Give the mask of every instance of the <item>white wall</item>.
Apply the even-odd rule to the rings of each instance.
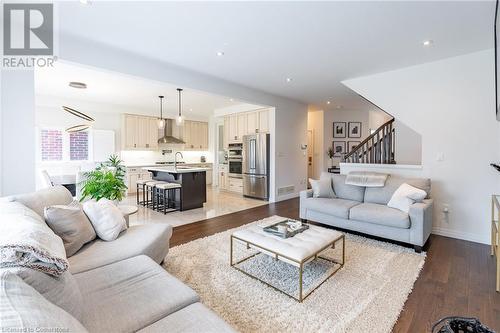
[[[494,73],[493,50],[487,50],[462,56],[345,81],[344,84],[385,110],[420,134],[422,138],[422,167],[421,176],[432,178],[432,196],[435,200],[434,221],[433,233],[485,243],[490,243],[490,195],[499,192],[499,184],[500,174],[488,165],[491,161],[500,161],[499,126],[495,118]],[[446,220],[442,212],[443,204],[450,204],[450,216]]]
[[[1,103],[0,142],[1,146],[0,153],[0,170],[1,174],[0,189],[0,195],[8,195],[16,193],[29,192],[35,188],[35,133],[34,129],[35,125],[34,108],[34,75],[32,70],[1,70]]]

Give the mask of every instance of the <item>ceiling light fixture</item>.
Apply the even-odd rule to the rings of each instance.
[[[183,126],[184,124],[184,118],[182,115],[182,111],[181,96],[181,92],[184,90],[180,88],[177,88],[178,93],[179,109],[178,116],[176,119],[176,124],[179,126]]]
[[[215,54],[220,57],[223,56],[224,56],[225,53],[223,51],[219,51]]]
[[[91,3],[90,0],[80,0],[80,3],[84,5],[89,5]]]
[[[158,96],[160,100],[160,117],[158,119],[158,127],[159,129],[163,129],[165,126],[165,120],[163,118],[162,114],[163,104],[163,100],[164,96],[160,95],[161,96]]]
[[[63,110],[75,116],[87,121],[94,122],[95,120],[91,117],[81,112],[69,107],[65,106],[62,106]]]
[[[425,40],[422,42],[423,46],[428,47],[433,45],[434,43],[434,41],[432,40]]]
[[[87,85],[85,83],[81,82],[71,81],[73,82],[69,82],[69,86],[73,88],[82,89],[86,89],[87,87]]]
[[[292,78],[288,77],[286,78],[286,82],[290,83],[292,80]]]
[[[230,102],[234,102],[234,99],[232,98],[229,99]]]
[[[90,126],[91,125],[85,124],[80,124],[82,125],[78,125],[70,127],[66,129],[66,132],[71,133],[79,132],[87,130]]]
[[[341,109],[344,107],[342,105],[338,105],[337,107],[336,105],[336,109]]]
[[[330,105],[331,103],[332,102],[328,100],[326,103],[326,104]]]

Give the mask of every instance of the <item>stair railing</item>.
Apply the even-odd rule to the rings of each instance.
[[[384,164],[395,164],[395,130],[393,126],[394,118],[393,118],[382,125],[381,126],[343,157],[343,163],[361,163]]]

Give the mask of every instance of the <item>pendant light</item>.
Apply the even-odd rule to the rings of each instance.
[[[184,90],[180,88],[177,88],[178,93],[179,97],[178,98],[179,102],[178,117],[176,118],[176,122],[177,126],[183,126],[184,124],[184,117],[182,116],[181,103],[181,92]]]
[[[160,99],[160,118],[158,120],[158,127],[159,129],[163,129],[165,126],[165,121],[162,116],[163,100],[164,96],[160,96],[162,95],[158,96]]]

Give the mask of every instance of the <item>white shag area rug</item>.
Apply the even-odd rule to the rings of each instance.
[[[229,266],[230,235],[236,228],[227,231],[171,248],[164,265],[166,270],[194,289],[200,296],[203,303],[213,310],[236,329],[241,332],[390,332],[397,319],[425,261],[425,253],[417,254],[411,249],[346,233],[346,261],[344,267],[323,284],[301,303]],[[268,259],[266,255],[257,255],[254,262],[245,263],[245,270],[260,274],[260,277],[268,276],[268,282],[278,284],[286,289],[290,280],[293,284],[287,291],[294,292],[297,269],[278,261]],[[314,286],[316,281],[321,281],[322,274],[328,274],[328,269],[324,264],[312,263],[306,270],[304,281],[305,285]],[[246,250],[244,246],[238,246],[236,255],[241,256]],[[265,219],[254,223],[264,223]]]

